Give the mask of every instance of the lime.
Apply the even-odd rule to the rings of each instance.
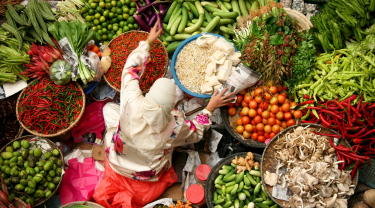
[[[135,8],[130,8],[130,10],[131,10],[135,13],[137,9]]]
[[[133,25],[134,29],[138,29],[139,27],[140,26],[136,23],[134,24]]]
[[[132,24],[128,24],[128,26],[130,30],[134,29],[134,26]]]
[[[129,12],[129,8],[123,8],[122,12],[123,10],[123,14],[124,13],[128,14]]]
[[[94,15],[95,14],[95,10],[94,9],[90,9],[88,13],[90,15]]]
[[[101,25],[97,25],[99,26],[96,26],[97,30],[102,30],[102,26]]]
[[[91,23],[86,23],[88,24],[88,28],[92,28],[93,24]]]
[[[119,8],[117,8],[117,14],[119,15],[123,13],[123,11]]]
[[[85,17],[85,19],[87,22],[91,22],[92,21],[92,17],[88,15],[88,16]]]
[[[101,36],[103,37],[101,37],[103,41],[107,40],[107,35],[105,34],[103,35]]]
[[[92,2],[93,3],[95,2],[93,0],[89,0],[88,2],[89,6]]]
[[[117,18],[120,22],[121,21],[124,19],[123,16],[124,15],[118,15]]]
[[[134,15],[135,12],[132,10],[130,10],[129,13],[130,16]]]
[[[102,30],[98,30],[97,33],[100,35],[102,35],[102,33],[103,35]]]
[[[97,31],[99,29],[95,26],[93,27],[92,28],[93,31]]]
[[[115,17],[115,14],[111,12],[109,14],[109,18],[111,19]]]
[[[101,22],[105,22],[105,20],[106,20],[104,16],[100,17],[99,21]]]
[[[94,19],[93,24],[95,25],[99,25],[100,23],[101,22],[97,19]]]
[[[121,8],[123,4],[122,3],[121,1],[117,1],[117,5],[116,6],[120,8]]]
[[[105,7],[105,3],[104,2],[100,2],[99,4],[99,8],[100,7],[104,9]]]
[[[124,13],[123,15],[123,19],[125,19],[125,20],[129,18],[129,14]]]
[[[117,8],[116,7],[112,7],[110,11],[113,13],[117,13]]]
[[[108,27],[108,23],[107,22],[103,22],[101,26],[104,28],[107,28]]]
[[[123,33],[123,31],[121,29],[117,31],[116,34],[117,35],[119,35]]]
[[[110,3],[112,1],[110,0],[105,0],[106,3]]]
[[[115,23],[119,20],[117,18],[113,18],[111,21],[111,23]]]
[[[107,28],[110,32],[113,28],[113,25],[111,24],[109,24]]]
[[[108,17],[109,15],[109,10],[105,10],[103,13],[104,18],[105,17]]]
[[[94,9],[95,8],[96,8],[98,4],[96,3],[92,3],[91,2],[90,7]]]
[[[81,17],[86,18],[87,15],[88,17],[88,13],[85,13],[81,15],[83,16]]]
[[[124,26],[127,26],[128,24],[128,22],[126,21],[124,21]]]
[[[105,28],[103,28],[102,31],[103,34],[106,34],[107,33],[107,29]]]
[[[127,22],[131,24],[134,24],[135,22],[135,21],[134,17],[130,16],[131,17],[127,18]]]
[[[120,25],[117,23],[113,23],[113,26],[117,25],[118,26]]]
[[[94,0],[94,2],[100,2],[100,0]]]
[[[136,4],[133,2],[131,2],[130,5],[130,7],[135,8],[136,8]]]
[[[117,4],[117,2],[113,0],[111,2],[111,4],[114,8]]]
[[[97,13],[94,15],[95,19],[98,19],[99,20],[101,16],[101,14],[99,13]]]
[[[118,30],[118,26],[116,25],[114,25],[113,28],[114,31],[117,31]]]
[[[130,8],[126,5],[124,5],[120,8],[123,10],[124,8],[128,8],[128,9]]]
[[[103,12],[103,9],[99,6],[96,7],[96,12],[101,13]]]
[[[86,7],[82,7],[81,9],[81,13],[85,13],[88,12],[88,8]]]
[[[130,5],[131,4],[131,0],[124,0],[125,4],[126,5]]]
[[[110,3],[106,3],[105,8],[109,10],[110,8],[111,10],[112,6]]]
[[[108,40],[112,40],[113,39],[113,35],[114,34],[110,33],[108,35]]]
[[[119,26],[121,28],[125,27],[124,26],[125,21],[124,23],[124,21],[120,21]],[[93,29],[94,29],[94,28],[93,27]]]

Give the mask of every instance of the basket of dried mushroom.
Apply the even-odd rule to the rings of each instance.
[[[268,193],[277,204],[283,207],[318,207],[337,207],[342,208],[347,207],[347,199],[353,194],[358,182],[358,169],[352,180],[350,173],[351,170],[340,170],[338,160],[334,149],[330,143],[330,137],[318,135],[316,132],[320,134],[339,134],[335,131],[316,124],[301,124],[287,128],[275,136],[266,147],[262,156],[261,171],[263,178],[263,185]],[[340,143],[346,147],[351,147],[346,140],[340,140]]]

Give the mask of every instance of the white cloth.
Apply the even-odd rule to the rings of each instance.
[[[157,181],[159,176],[163,174],[171,165],[172,154],[174,147],[198,142],[202,139],[204,129],[207,129],[211,124],[210,118],[211,114],[209,111],[205,110],[192,121],[185,120],[183,113],[173,109],[175,101],[175,90],[173,82],[161,79],[154,84],[147,95],[143,96],[139,86],[138,80],[132,78],[128,71],[131,67],[135,67],[143,64],[148,57],[149,44],[143,40],[137,48],[130,54],[123,70],[121,87],[120,104],[107,103],[103,110],[107,131],[105,138],[106,151],[111,168],[119,174],[136,180],[151,181]]]

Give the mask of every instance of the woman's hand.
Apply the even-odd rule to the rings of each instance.
[[[150,44],[154,41],[159,37],[159,35],[163,33],[163,28],[159,28],[158,25],[158,24],[160,20],[161,19],[157,20],[150,32],[148,37],[147,40],[149,43]]]
[[[211,112],[212,112],[217,108],[228,105],[229,103],[235,99],[234,94],[235,93],[230,93],[227,95],[223,96],[228,89],[229,88],[225,88],[220,94],[217,94],[217,91],[215,91],[210,100],[206,108],[208,110]]]

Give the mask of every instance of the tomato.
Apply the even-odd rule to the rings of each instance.
[[[290,114],[291,112],[293,116],[295,111],[296,110],[290,110]]]
[[[286,98],[284,103],[286,103],[290,104],[291,101],[287,98]]]
[[[270,117],[275,118],[276,118],[276,114],[271,112],[270,113]]]
[[[270,112],[269,111],[265,111],[262,113],[262,117],[266,119],[268,119],[270,116]]]
[[[284,130],[284,128],[282,127],[280,127],[280,132]]]
[[[239,115],[242,117],[245,115],[242,114],[242,110],[240,113],[239,111]]]
[[[278,97],[277,98],[279,103],[281,104],[285,102],[286,97],[282,95],[278,95]]]
[[[262,115],[263,111],[263,109],[262,108],[258,108],[257,110],[257,114],[260,115]]]
[[[251,98],[251,95],[250,91],[247,91],[245,94],[245,96],[250,96]]]
[[[232,107],[231,106],[228,110],[228,114],[233,116],[234,115],[236,114],[236,108]]]
[[[257,133],[253,133],[252,132],[251,137],[253,140],[257,140],[258,136],[258,134]]]
[[[248,107],[249,106],[248,103],[247,103],[244,101],[241,102],[242,107]]]
[[[238,118],[236,122],[237,124],[239,126],[243,125],[242,120],[240,117],[239,120]]]
[[[269,87],[268,89],[268,86],[264,86],[266,85],[262,86],[261,88],[264,92],[268,91]]]
[[[260,115],[256,115],[258,116],[255,116],[253,120],[254,120],[255,124],[261,123],[262,121],[262,119]]]
[[[242,126],[237,126],[236,129],[237,132],[241,134],[242,133],[244,132],[244,127]]]
[[[280,132],[280,126],[278,125],[273,125],[272,128],[272,132],[277,134],[278,133]]]
[[[250,123],[250,117],[249,116],[245,116],[240,119],[242,119],[242,123],[245,125]]]
[[[291,119],[292,119],[292,114],[290,112],[286,112],[285,114],[284,112],[284,119],[287,121]]]
[[[275,86],[271,86],[270,89],[269,89],[272,94],[273,94],[277,93],[277,87]]]
[[[269,133],[273,132],[272,131],[272,129],[271,125],[265,125],[264,128],[264,132]]]
[[[257,133],[259,131],[256,129],[256,125],[255,124],[251,126],[253,126],[253,132]]]
[[[256,96],[254,100],[258,103],[260,103],[264,100],[259,96]]]
[[[291,119],[287,121],[287,126],[289,127],[295,125],[295,120]]]
[[[256,126],[257,130],[259,131],[263,131],[264,127],[264,124],[262,123],[258,123]]]
[[[272,117],[271,116],[268,120],[268,124],[272,126],[276,124],[276,119]]]
[[[244,107],[241,112],[242,112],[243,115],[248,115],[249,111],[249,108],[248,107]]]
[[[272,105],[271,110],[271,112],[276,114],[277,113],[279,112],[279,107],[276,105]]]
[[[266,139],[270,138],[270,134],[269,133],[266,133],[264,134],[265,138],[268,138]]]
[[[290,105],[291,107],[296,106],[297,106],[297,103],[295,102],[291,102]]]
[[[276,125],[277,125],[281,126],[282,124],[282,122],[280,120],[276,119]]]
[[[300,119],[302,116],[302,111],[298,110],[293,113],[295,114],[293,114],[296,119]]]
[[[271,113],[271,109],[272,105],[268,105],[267,111],[270,111]]]
[[[272,132],[271,134],[270,132],[270,138],[274,138],[272,137],[276,136],[276,134]]]
[[[247,131],[245,131],[243,132],[243,136],[246,140],[247,139],[251,137],[251,133]]]
[[[274,81],[271,80],[267,82],[267,86],[270,87],[274,85]]]
[[[237,107],[241,105],[241,103],[237,103],[237,102],[233,105]]]
[[[234,106],[234,103],[231,103],[226,106],[229,107],[229,108]]]
[[[249,95],[245,95],[244,100],[247,104],[248,103],[251,101],[251,96]]]
[[[258,136],[263,136],[265,132],[263,131],[258,131],[257,134],[258,132]]]
[[[279,95],[283,95],[286,99],[288,97],[285,91],[284,91]]]
[[[282,113],[281,111],[276,114],[276,119],[281,120],[285,117],[284,116],[283,111]]]
[[[253,128],[255,128],[255,124],[256,124],[253,118],[250,123],[252,126],[253,124]]]
[[[243,90],[239,92],[240,95],[244,95],[246,93],[246,89]]]
[[[237,97],[236,102],[241,103],[243,100],[243,96],[241,95],[237,95]]]
[[[265,142],[265,138],[266,140],[265,136],[258,136],[258,142]]]
[[[284,103],[282,106],[282,111],[287,112],[291,111],[290,110],[290,104],[288,103]]]
[[[254,109],[249,109],[248,116],[251,117],[255,117],[257,114],[256,110]]]
[[[266,125],[268,124],[268,119],[264,118],[262,118],[262,123]]]
[[[278,86],[277,88],[277,92],[281,92],[283,90],[281,86]]]
[[[289,127],[287,125],[287,122],[286,121],[282,121],[281,127],[285,129],[285,128]]]
[[[245,131],[250,132],[254,131],[253,130],[253,126],[251,124],[247,124],[246,126],[245,124]]]
[[[272,97],[270,101],[270,104],[273,105],[277,105],[278,104],[278,100],[277,97]]]
[[[266,93],[265,92],[264,97],[266,100],[270,100],[272,97],[269,93]]]
[[[254,92],[254,95],[257,96],[258,96],[262,94],[262,89],[261,88],[257,88]]]
[[[269,104],[267,102],[264,102],[260,103],[259,107],[264,109],[264,110],[268,109]]]
[[[256,109],[258,104],[257,103],[255,100],[251,100],[249,103],[249,108],[252,109]]]

